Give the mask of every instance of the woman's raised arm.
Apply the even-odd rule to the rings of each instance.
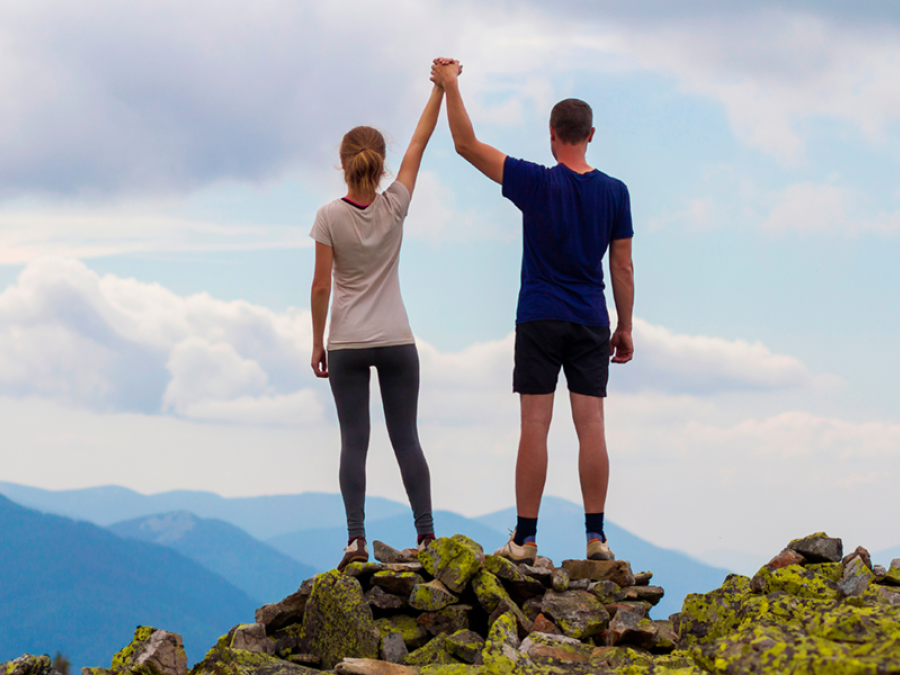
[[[404,156],[396,179],[405,186],[411,195],[413,193],[423,153],[436,126],[444,92],[442,88],[435,85]]]

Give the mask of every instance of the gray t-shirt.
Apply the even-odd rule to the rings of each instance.
[[[332,350],[411,344],[415,342],[400,292],[398,268],[403,223],[409,208],[410,194],[403,184],[396,181],[364,209],[340,199],[329,203],[319,209],[310,235],[314,240],[333,248],[333,293],[327,349]]]

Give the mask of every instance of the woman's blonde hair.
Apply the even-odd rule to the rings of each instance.
[[[384,137],[378,130],[367,126],[360,126],[352,129],[344,135],[340,148],[340,155],[346,183],[352,188],[361,192],[374,192],[385,173],[384,163],[386,150]]]

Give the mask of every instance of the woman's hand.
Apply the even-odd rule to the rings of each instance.
[[[320,378],[328,378],[327,359],[327,353],[323,346],[314,346],[313,348],[311,364],[316,376]]]

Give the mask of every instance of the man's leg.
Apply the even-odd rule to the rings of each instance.
[[[518,516],[525,518],[537,518],[539,510],[547,472],[547,439],[552,416],[554,394],[533,395],[520,394],[521,427],[516,470],[516,495]]]
[[[570,392],[573,419],[579,442],[579,472],[585,513],[604,513],[609,477],[609,462],[605,437],[603,398],[578,394]]]

